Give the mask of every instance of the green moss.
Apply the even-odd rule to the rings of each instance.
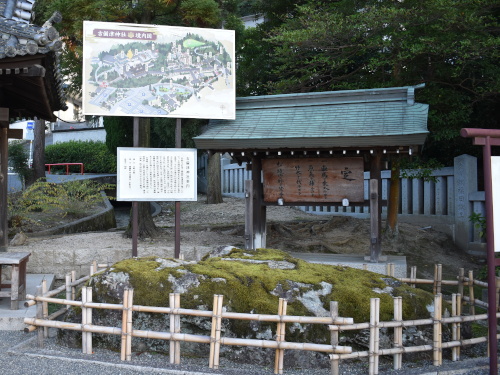
[[[161,306],[168,306],[168,299],[173,287],[168,277],[180,278],[187,272],[199,275],[204,280],[181,296],[181,305],[185,308],[212,307],[214,294],[222,294],[224,298],[224,306],[231,311],[276,314],[278,309],[278,297],[270,293],[280,285],[284,293],[293,294],[290,290],[298,287],[300,293],[304,292],[301,284],[312,285],[312,289],[323,289],[322,283],[332,284],[331,293],[322,297],[323,307],[328,310],[330,301],[339,301],[339,315],[353,318],[356,323],[369,321],[370,298],[380,298],[380,320],[391,320],[393,316],[393,298],[390,294],[374,292],[374,288],[383,289],[387,287],[386,276],[353,268],[309,263],[292,257],[283,251],[267,249],[259,249],[254,253],[235,248],[231,253],[223,257],[231,260],[207,257],[195,264],[187,264],[174,268],[162,268],[156,257],[127,259],[114,265],[111,272],[122,272],[128,274],[130,283],[134,290],[134,304]],[[392,295],[403,297],[403,313],[404,319],[428,317],[427,307],[434,299],[429,293],[403,285],[393,287]],[[292,298],[288,305],[287,315],[312,315],[303,305]],[[270,268],[268,263],[251,262],[251,260],[266,261],[285,261],[295,265],[295,269],[280,269]]]
[[[157,261],[158,257],[147,257],[145,258],[132,258],[116,263],[112,268],[112,272],[116,273],[121,272],[129,275],[129,281],[131,286],[134,290],[134,304],[138,305],[161,306],[168,306],[169,295],[172,291],[172,283],[168,281],[169,275],[176,276],[180,274],[175,268],[161,268],[161,263]]]

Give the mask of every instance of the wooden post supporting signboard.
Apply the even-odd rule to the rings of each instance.
[[[246,180],[245,183],[245,250],[251,250],[255,249],[254,244],[253,214],[253,180]]]
[[[174,257],[178,260],[180,257],[180,225],[181,205],[181,201],[175,201],[175,242]],[[175,140],[175,148],[181,148],[181,118],[176,119]]]
[[[0,108],[0,251],[7,251],[8,239],[7,199],[8,183],[8,131],[9,125],[8,120],[9,112],[8,108]]]
[[[253,241],[254,249],[266,247],[266,207],[263,203],[262,167],[262,160],[255,156],[252,160],[252,170],[253,192],[252,218],[253,222]]]
[[[138,257],[138,252],[137,250],[138,246],[138,202],[133,200],[132,205],[132,257]],[[133,147],[139,147],[139,118],[134,116],[133,123]]]
[[[372,156],[371,160],[370,177],[370,211],[371,227],[370,250],[370,262],[379,262],[379,258],[381,253],[381,211],[382,207],[381,200],[382,187],[381,180],[381,156],[380,152],[375,152]]]

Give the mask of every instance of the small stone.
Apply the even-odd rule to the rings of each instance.
[[[10,246],[22,246],[26,244],[28,239],[28,237],[22,232],[18,232],[10,242]]]

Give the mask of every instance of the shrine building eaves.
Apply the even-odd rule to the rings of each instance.
[[[59,33],[51,24],[62,21],[60,13],[56,12],[42,26],[32,25],[34,0],[0,0],[0,89],[2,93],[0,103],[0,107],[9,108],[11,117],[34,117],[54,121],[55,117],[53,112],[66,109],[66,96],[63,89],[63,78],[60,72],[59,63],[59,55],[63,46]]]
[[[194,138],[197,147],[214,152],[281,152],[309,150],[318,152],[360,149],[364,151],[379,148],[408,152],[412,148],[416,149],[423,144],[428,133],[427,127],[428,105],[415,102],[415,90],[425,85],[402,87],[359,90],[353,90],[261,96],[236,98],[236,120],[211,120],[205,132]]]

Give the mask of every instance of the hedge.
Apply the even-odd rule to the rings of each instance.
[[[84,163],[85,173],[116,173],[116,155],[111,153],[104,142],[94,141],[69,141],[50,145],[45,148],[45,161],[47,164],[52,163]]]

